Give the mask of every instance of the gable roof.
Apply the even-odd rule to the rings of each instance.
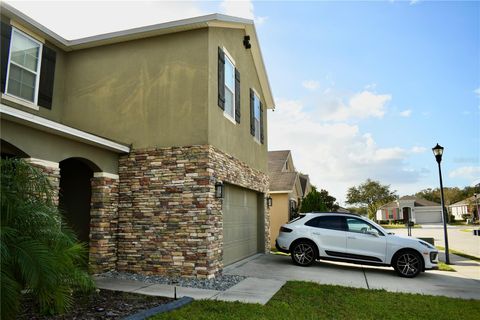
[[[272,192],[286,191],[290,191],[294,190],[295,186],[295,183],[298,178],[298,173],[296,172],[275,172],[274,174],[270,174],[270,186],[269,190]]]
[[[404,200],[414,200],[414,207],[431,206],[441,206],[441,204],[427,200],[422,198],[418,198],[414,196],[404,196],[397,200],[392,201],[380,207],[379,209],[396,208],[400,207],[399,206],[399,201]]]
[[[244,29],[246,34],[250,36],[250,41],[252,45],[250,49],[261,86],[267,108],[274,109],[275,105],[264,62],[257,36],[255,26],[252,20],[235,17],[221,14],[213,14],[152,25],[114,32],[88,37],[72,40],[67,40],[3,1],[0,4],[2,14],[11,19],[34,31],[59,48],[67,52],[128,41],[140,39],[173,33],[192,30],[209,27],[216,27],[238,29]]]
[[[281,172],[284,165],[287,160],[290,153],[290,150],[280,150],[278,151],[269,151],[268,154],[268,168],[270,173],[277,172]]]
[[[472,196],[470,197],[455,203],[454,203],[449,206],[459,206],[470,205],[470,203],[474,203],[475,201],[476,196]]]
[[[304,174],[299,174],[300,184],[301,184],[302,192],[305,194],[306,189],[308,181],[309,181],[309,176]]]

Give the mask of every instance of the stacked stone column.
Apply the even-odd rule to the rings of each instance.
[[[91,273],[100,273],[116,269],[117,255],[117,240],[118,218],[118,191],[119,181],[118,176],[97,171],[91,181],[92,193],[91,199],[90,222],[90,237],[89,264]]]

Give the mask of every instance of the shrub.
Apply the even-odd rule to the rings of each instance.
[[[88,292],[94,289],[94,285],[86,270],[86,255],[87,251],[85,245],[78,243],[73,233],[65,227],[57,207],[52,200],[53,190],[46,176],[23,160],[0,160],[1,181],[1,198],[0,241],[1,263],[1,319],[12,319],[19,312],[22,292],[31,294],[43,314],[63,313],[72,305],[72,293],[74,289]]]

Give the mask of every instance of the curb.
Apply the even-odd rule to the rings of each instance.
[[[186,296],[172,302],[155,307],[150,309],[144,310],[132,315],[123,318],[123,320],[143,320],[154,315],[171,311],[182,307],[192,302],[194,299]]]

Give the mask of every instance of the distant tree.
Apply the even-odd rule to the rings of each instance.
[[[366,207],[348,207],[346,208],[349,212],[358,214],[364,216],[368,216],[367,209]]]
[[[312,186],[312,190],[303,200],[300,207],[300,213],[312,212],[316,211],[319,212],[323,212],[327,211],[332,212],[336,212],[340,206],[336,202],[336,198],[329,195],[328,191],[321,189],[319,193],[316,188],[317,187]]]
[[[472,196],[475,192],[475,188],[467,186],[462,189],[455,187],[444,187],[443,192],[444,190],[444,196],[445,206],[448,206],[452,204],[463,200]],[[423,198],[427,200],[439,203],[441,202],[440,188],[428,188],[416,193],[415,196],[418,197]]]
[[[396,191],[391,191],[389,185],[384,185],[380,184],[380,182],[368,179],[360,185],[349,188],[347,192],[347,199],[346,203],[353,205],[358,205],[366,208],[368,215],[369,219],[375,219],[376,212],[379,207],[397,198]]]

